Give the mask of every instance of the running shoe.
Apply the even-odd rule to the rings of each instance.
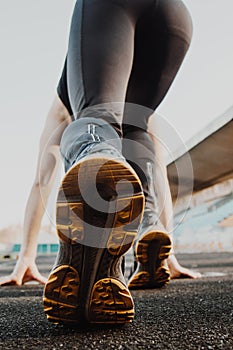
[[[44,310],[48,320],[55,323],[76,324],[85,322],[107,324],[122,324],[131,322],[134,317],[134,303],[122,273],[122,260],[124,255],[132,246],[142,219],[144,204],[144,197],[140,181],[137,175],[119,152],[104,135],[108,133],[101,130],[107,126],[98,121],[88,119],[78,130],[86,123],[87,131],[83,133],[66,153],[66,160],[73,164],[67,172],[60,187],[57,200],[56,209],[57,232],[60,242],[60,247],[56,261],[44,290]],[[69,133],[69,129],[65,136],[64,142],[67,148]],[[67,153],[71,155],[68,160]],[[79,126],[76,120],[76,126]],[[119,137],[114,134],[115,138]]]

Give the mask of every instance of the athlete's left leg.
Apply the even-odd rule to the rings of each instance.
[[[138,173],[141,179],[146,200],[146,204],[144,217],[136,247],[136,256],[138,267],[129,284],[131,288],[159,287],[167,283],[169,279],[169,273],[164,265],[164,261],[168,256],[171,244],[170,239],[159,224],[159,215],[158,200],[154,188],[154,181],[156,181],[156,157],[154,143],[148,133],[148,121],[150,116],[158,107],[166,95],[182,63],[191,42],[192,30],[192,24],[190,16],[184,4],[179,0],[159,0],[154,7],[154,11],[147,12],[137,25],[135,40],[135,55],[131,74],[127,90],[125,112],[123,123],[124,147],[124,154],[126,158]]]

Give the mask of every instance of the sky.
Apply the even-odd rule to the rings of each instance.
[[[1,204],[0,219],[0,229],[6,226],[22,222],[27,199],[34,179],[39,140],[48,110],[52,102],[61,72],[67,47],[69,28],[72,11],[75,1],[67,0],[42,0],[38,1],[26,0],[17,1],[13,0],[0,0],[0,32],[1,54],[0,77],[0,158],[1,162],[0,185]],[[232,89],[233,73],[233,23],[232,19],[233,7],[233,0],[183,0],[192,15],[194,30],[192,44],[181,69],[172,87],[157,111],[169,121],[185,142],[195,135],[208,124],[228,109],[233,103]]]

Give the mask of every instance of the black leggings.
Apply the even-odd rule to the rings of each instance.
[[[147,128],[148,118],[159,105],[165,96],[175,77],[183,60],[190,43],[192,34],[192,24],[190,16],[181,0],[77,0],[72,19],[67,57],[61,78],[58,87],[58,94],[70,113],[76,118],[90,116],[100,117],[112,123],[117,131],[121,133],[122,122],[124,126],[123,132],[124,137],[132,139],[139,137],[141,141],[153,154],[153,146],[146,132]],[[131,103],[146,107],[144,108],[131,108]],[[122,112],[124,101],[128,103]],[[143,131],[138,136],[138,130]],[[134,125],[137,130],[134,134]]]

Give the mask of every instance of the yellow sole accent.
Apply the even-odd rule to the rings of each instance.
[[[126,287],[119,281],[113,278],[106,278],[99,281],[94,285],[91,297],[88,318],[89,322],[93,323],[116,324],[120,324],[129,323],[133,321],[134,315],[134,305],[133,300],[130,293]]]
[[[170,238],[166,233],[158,231],[153,231],[146,234],[140,239],[135,248],[136,252],[136,260],[138,261],[139,265],[138,271],[135,272],[129,281],[128,288],[131,289],[160,288],[169,283],[170,279],[170,274],[169,270],[165,267],[163,265],[164,260],[168,258],[171,248],[171,242]]]

